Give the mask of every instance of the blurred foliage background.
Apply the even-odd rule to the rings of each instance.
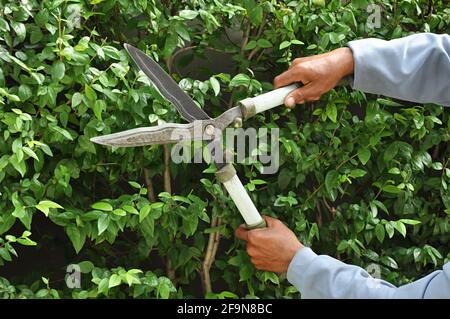
[[[236,208],[213,177],[214,168],[204,164],[173,164],[169,159],[170,147],[158,146],[114,149],[92,144],[89,138],[130,128],[182,121],[173,106],[163,99],[122,48],[125,41],[138,47],[157,60],[212,117],[219,114],[239,100],[272,89],[272,78],[286,69],[294,58],[322,53],[345,45],[349,40],[371,37],[393,39],[419,32],[449,33],[450,27],[450,4],[443,0],[365,1],[184,0],[0,0],[0,296],[4,298],[196,298],[299,298],[299,293],[287,282],[285,275],[256,271],[245,252],[244,245],[234,238],[234,229],[243,222]],[[364,94],[342,85],[320,99],[289,111],[282,107],[260,115],[245,124],[249,127],[280,128],[280,168],[276,175],[261,175],[261,162],[250,157],[235,166],[260,212],[281,219],[318,253],[327,254],[358,266],[378,265],[381,277],[401,286],[440,267],[450,259],[449,241],[450,225],[449,111],[438,105],[421,105]],[[68,264],[78,264],[82,287],[73,289],[73,277],[66,274]],[[379,11],[379,25],[366,24],[376,18]]]

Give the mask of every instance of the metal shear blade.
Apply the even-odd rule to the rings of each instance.
[[[241,111],[239,107],[235,107],[223,113],[217,118],[209,120],[197,120],[191,123],[185,124],[181,124],[169,123],[157,126],[137,128],[102,136],[91,138],[92,142],[105,145],[120,147],[132,147],[156,144],[164,144],[177,143],[183,141],[212,140],[222,134],[222,131],[237,119],[242,116]]]

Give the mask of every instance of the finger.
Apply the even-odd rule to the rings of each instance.
[[[275,76],[274,83],[274,87],[275,89],[281,87],[286,86],[292,83],[302,81],[302,76],[300,72],[299,73],[299,68],[295,67],[284,72],[276,77]]]
[[[274,227],[279,220],[275,218],[268,216],[264,216],[265,222],[266,220],[267,228],[269,228]]]
[[[290,65],[289,68],[290,69],[295,66],[301,63],[311,61],[309,60],[313,60],[317,58],[317,56],[309,56],[307,57],[302,57],[294,59]]]
[[[303,58],[297,58],[293,60],[288,69],[290,69],[294,67],[298,64],[302,62],[303,60]]]
[[[320,95],[320,93],[316,87],[310,83],[308,83],[302,87],[293,91],[286,96],[285,101],[285,105],[290,108],[294,108],[296,104],[302,104],[307,101],[317,100]]]
[[[257,249],[253,246],[255,245],[247,244],[247,254],[251,257],[256,257],[257,253]]]
[[[236,229],[235,233],[236,237],[242,240],[247,241],[248,241],[248,230],[246,229],[244,224],[242,224]]]

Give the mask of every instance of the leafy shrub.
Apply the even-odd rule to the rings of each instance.
[[[257,297],[299,297],[284,275],[255,271],[241,243],[234,239],[233,231],[243,220],[212,174],[215,170],[205,164],[174,164],[169,161],[169,147],[156,146],[114,149],[91,144],[89,138],[140,126],[181,121],[173,106],[163,99],[146,78],[131,62],[122,45],[126,42],[136,45],[161,63],[193,98],[213,116],[241,99],[271,89],[272,78],[284,70],[293,58],[321,53],[344,45],[349,40],[368,37],[396,38],[423,31],[443,33],[450,29],[450,10],[446,1],[378,1],[383,10],[379,29],[368,26],[368,1],[265,1],[245,0],[227,1],[87,0],[0,0],[0,265],[0,276],[0,296],[8,298],[178,297],[205,296],[212,298]],[[339,87],[316,102],[300,106],[291,112],[281,107],[249,121],[247,127],[280,127],[280,171],[274,175],[260,175],[261,162],[247,160],[236,166],[260,212],[282,219],[314,250],[366,268],[371,262],[380,265],[382,277],[400,286],[438,268],[449,259],[450,171],[449,164],[449,112],[441,106],[404,103]],[[69,289],[64,282],[65,266],[78,263],[81,271],[81,288]],[[46,252],[59,261],[38,267],[37,260]],[[21,259],[34,255],[32,265],[24,268]],[[13,265],[24,270],[14,272]]]

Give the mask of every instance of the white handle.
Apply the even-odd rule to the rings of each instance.
[[[216,172],[216,176],[219,181],[222,182],[239,211],[243,217],[248,229],[259,228],[267,227],[265,221],[259,213],[254,204],[247,193],[240,180],[236,173],[236,171],[231,164],[227,164]]]
[[[248,98],[241,101],[239,101],[245,119],[249,118],[254,115],[265,111],[280,105],[284,104],[284,100],[288,94],[299,87],[298,84],[291,84],[291,85],[274,90],[252,98]]]

